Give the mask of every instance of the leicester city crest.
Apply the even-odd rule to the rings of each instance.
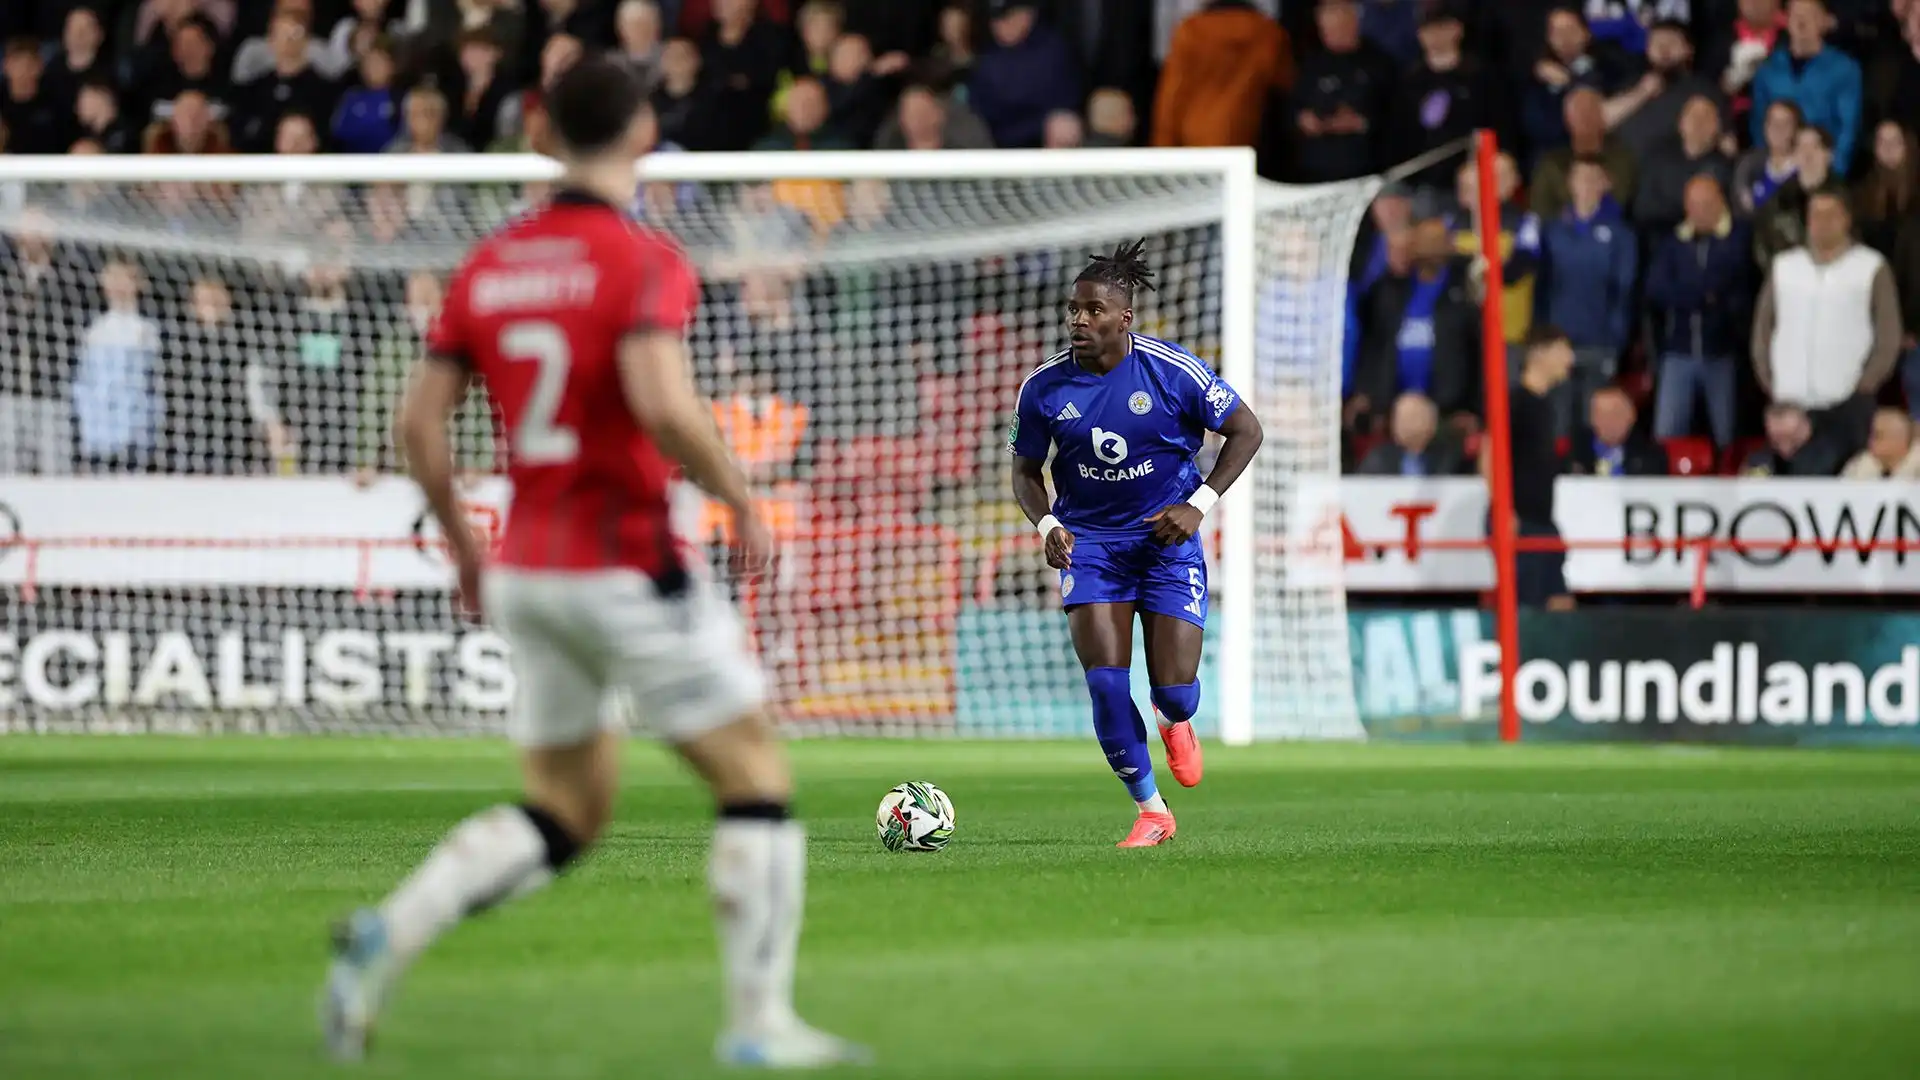
[[[1135,415],[1144,415],[1152,410],[1152,402],[1150,396],[1145,391],[1137,391],[1128,399],[1128,406]]]
[[[1063,598],[1069,596],[1074,586],[1074,579],[1071,573],[1062,575],[1060,591]]]

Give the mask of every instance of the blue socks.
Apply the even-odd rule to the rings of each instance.
[[[1113,770],[1137,803],[1144,803],[1154,798],[1157,792],[1146,736],[1146,725],[1131,697],[1130,672],[1127,668],[1104,667],[1087,670],[1086,677],[1092,701],[1094,727],[1099,744]]]
[[[1196,682],[1175,686],[1156,686],[1151,689],[1150,697],[1153,704],[1167,721],[1174,723],[1190,721],[1197,710],[1201,692],[1200,685]]]

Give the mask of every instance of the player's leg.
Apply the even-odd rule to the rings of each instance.
[[[715,1053],[728,1064],[771,1067],[808,1067],[866,1060],[866,1050],[802,1024],[792,1002],[805,893],[806,834],[791,812],[793,783],[783,744],[763,708],[764,680],[742,645],[740,630],[725,601],[703,584],[689,584],[685,596],[661,601],[644,582],[633,602],[609,609],[610,633],[624,650],[616,671],[655,728],[711,789],[717,807],[709,871],[721,951],[726,1016]]]
[[[1141,595],[1141,620],[1145,643],[1150,692],[1170,770],[1179,784],[1188,787],[1199,785],[1204,773],[1203,753],[1191,722],[1202,696],[1198,675],[1209,596],[1204,548],[1197,537],[1186,545],[1165,549]]]
[[[1062,575],[1061,586],[1071,637],[1088,685],[1095,734],[1107,762],[1139,808],[1135,824],[1121,846],[1151,846],[1173,836],[1174,821],[1154,777],[1145,721],[1131,695],[1132,631],[1138,587],[1124,553],[1104,544],[1083,541],[1074,548],[1072,569]]]
[[[617,784],[618,734],[602,729],[603,679],[592,659],[571,646],[552,606],[567,602],[549,589],[550,582],[517,582],[498,575],[488,583],[488,608],[513,645],[512,663],[517,687],[508,733],[520,745],[524,796],[519,803],[495,805],[459,822],[380,905],[356,912],[335,929],[335,956],[323,1000],[323,1023],[331,1051],[349,1060],[361,1056],[377,1014],[395,979],[439,937],[463,919],[544,887],[600,834],[609,816]]]

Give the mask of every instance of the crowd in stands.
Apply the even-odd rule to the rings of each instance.
[[[1372,100],[1383,72],[1401,72],[1378,124],[1387,161],[1487,126],[1501,132],[1498,250],[1505,286],[1504,341],[1516,376],[1530,331],[1549,326],[1565,333],[1574,360],[1550,392],[1558,457],[1567,473],[1910,477],[1920,396],[1920,215],[1915,128],[1920,125],[1920,4],[1905,0],[1506,0],[1476,5],[1423,4],[1397,57],[1376,59],[1350,100]],[[1471,473],[1482,424],[1480,303],[1487,269],[1474,211],[1480,194],[1476,169],[1449,161],[1392,186],[1376,204],[1356,257],[1348,318],[1348,443],[1352,467],[1372,475]],[[1386,33],[1355,48],[1355,57],[1394,51]],[[1324,109],[1298,119],[1304,139],[1323,126]],[[1340,5],[1321,5],[1322,21],[1344,19]]]
[[[544,138],[540,88],[587,52],[616,51],[650,75],[662,152],[1255,145],[1266,176],[1301,183],[1359,178],[1419,159],[1376,201],[1356,248],[1347,314],[1346,443],[1349,468],[1378,475],[1471,472],[1483,418],[1478,175],[1449,149],[1480,127],[1499,133],[1497,244],[1507,293],[1503,334],[1515,371],[1536,324],[1562,328],[1575,353],[1569,377],[1551,393],[1563,467],[1577,471],[1907,476],[1917,469],[1910,412],[1920,414],[1919,0],[8,0],[0,5],[0,149],[30,154],[443,153],[529,150]],[[0,471],[164,468],[165,412],[108,408],[127,384],[192,378],[197,400],[230,403],[235,452],[219,468],[390,468],[377,438],[309,408],[349,359],[364,387],[389,388],[440,290],[433,273],[394,274],[345,315],[343,291],[365,290],[339,249],[433,239],[443,206],[411,189],[372,187],[353,206],[315,205],[340,191],[268,192],[234,210],[249,229],[295,208],[321,220],[330,250],[271,282],[206,273],[154,298],[139,268],[93,251],[83,273],[95,302],[48,310],[47,276],[79,273],[59,230],[16,224],[0,251]],[[893,212],[885,185],[835,193],[830,211],[773,187],[741,194],[755,233],[856,230]],[[744,326],[800,353],[810,295],[791,281],[747,279],[728,300]],[[299,328],[297,357],[183,374],[166,357],[206,354],[205,337],[240,342],[262,309]],[[638,211],[670,217],[686,193],[655,186]],[[805,398],[741,369],[742,394]],[[779,424],[789,424],[832,402],[793,400]],[[300,450],[317,439],[339,448],[320,460]],[[351,407],[374,418],[385,388]],[[880,387],[876,400],[916,396],[908,387]],[[768,446],[805,443],[761,430]]]

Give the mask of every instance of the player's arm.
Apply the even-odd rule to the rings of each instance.
[[[455,470],[450,432],[451,416],[464,400],[470,385],[470,375],[464,364],[442,355],[430,354],[416,366],[395,419],[395,440],[402,450],[407,470],[422,491],[455,560],[463,566],[476,565],[483,552],[460,507],[454,485]]]
[[[1222,436],[1223,441],[1214,465],[1202,485],[1211,490],[1216,498],[1227,491],[1246,469],[1263,443],[1264,437],[1263,427],[1250,406],[1242,400],[1225,416],[1216,430]]]
[[[751,494],[745,475],[731,455],[714,422],[710,406],[694,387],[687,348],[681,336],[663,331],[640,331],[625,338],[619,358],[622,386],[630,411],[659,448],[682,467],[688,479],[739,515],[753,513]]]
[[[1213,467],[1199,488],[1184,502],[1161,509],[1146,520],[1154,526],[1153,538],[1164,545],[1184,544],[1198,533],[1203,517],[1244,472],[1264,440],[1264,429],[1251,409],[1227,383],[1216,375],[1206,385],[1194,384],[1183,400],[1188,417],[1207,429],[1224,437]],[[1179,384],[1185,389],[1189,385],[1183,381]]]
[[[1016,415],[1008,437],[1007,447],[1014,460],[1012,487],[1016,504],[1042,536],[1048,564],[1057,569],[1067,569],[1071,562],[1073,535],[1053,515],[1044,475],[1045,461],[1051,438],[1046,423],[1046,413],[1038,407],[1035,391],[1023,384],[1016,406]]]

